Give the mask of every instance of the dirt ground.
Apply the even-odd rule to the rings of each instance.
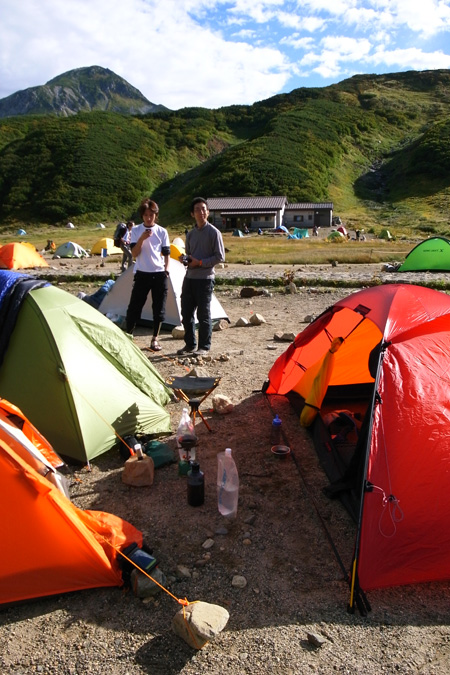
[[[448,673],[450,660],[449,582],[376,590],[368,595],[373,610],[365,617],[347,612],[349,589],[345,577],[351,561],[355,530],[353,522],[338,501],[327,500],[321,489],[327,483],[307,431],[300,427],[297,416],[283,396],[266,397],[260,390],[274,361],[289,345],[274,339],[275,333],[299,333],[308,321],[350,290],[308,287],[292,295],[267,286],[267,295],[243,299],[238,288],[217,287],[216,294],[231,320],[228,328],[214,333],[211,356],[199,363],[194,359],[179,360],[174,353],[183,343],[168,333],[161,334],[162,353],[149,352],[149,329],[139,327],[135,340],[163,377],[185,374],[197,366],[206,374],[222,377],[216,392],[230,398],[235,408],[225,416],[211,411],[211,397],[201,406],[212,432],[197,417],[197,456],[205,476],[205,505],[195,508],[187,505],[186,479],[178,475],[177,463],[157,469],[152,487],[136,489],[122,484],[123,461],[116,448],[93,461],[91,471],[76,466],[71,469],[71,498],[78,507],[108,511],[122,517],[142,530],[167,579],[167,587],[175,597],[220,604],[231,613],[227,628],[200,651],[194,651],[171,631],[171,621],[180,606],[164,591],[147,601],[136,598],[132,592],[117,588],[83,591],[0,609],[0,673],[101,673],[124,674],[275,673]],[[229,521],[218,513],[216,491],[217,452],[231,446],[241,478],[237,519]],[[279,413],[292,454],[283,461],[270,452],[270,424],[275,413]],[[266,320],[258,326],[236,327],[237,319],[258,313]],[[174,431],[177,426],[184,403],[168,404]],[[236,574],[247,580],[244,589],[231,585]],[[87,288],[85,284],[76,281],[69,286],[70,293]],[[308,633],[321,639],[321,647],[312,643]],[[161,439],[175,447],[174,435]],[[213,541],[210,549],[203,547],[208,538]]]

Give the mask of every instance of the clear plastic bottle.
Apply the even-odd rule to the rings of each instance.
[[[271,447],[283,444],[282,443],[282,434],[281,429],[282,425],[282,421],[277,414],[276,414],[272,421],[271,436]]]
[[[195,448],[197,440],[195,433],[194,425],[187,408],[183,408],[181,417],[176,434],[176,440],[181,462],[190,460],[194,461],[196,457]]]
[[[231,449],[228,448],[223,452],[218,453],[217,493],[218,499],[218,507],[219,511],[223,516],[231,518],[236,517],[237,511],[239,491],[239,478],[237,468],[233,458]]]

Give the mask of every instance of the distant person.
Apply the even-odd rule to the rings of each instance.
[[[152,295],[153,325],[153,336],[151,342],[151,349],[159,352],[162,348],[158,341],[159,332],[165,316],[165,309],[168,287],[170,248],[169,236],[167,230],[156,223],[159,210],[158,206],[152,199],[145,199],[140,203],[139,212],[144,222],[131,229],[131,240],[130,245],[132,256],[135,261],[134,270],[134,280],[126,317],[126,331],[131,335],[140,317],[150,291]]]
[[[185,332],[185,346],[176,353],[180,355],[193,353],[198,356],[206,355],[211,349],[212,323],[210,306],[214,286],[215,272],[215,265],[225,260],[225,251],[222,236],[218,229],[208,222],[209,211],[206,200],[201,197],[196,197],[191,203],[191,215],[195,220],[196,226],[186,234],[186,256],[180,256],[180,260],[187,266],[186,274],[182,285],[181,302],[182,321]],[[195,312],[197,312],[198,327],[198,350],[195,329]]]
[[[127,268],[131,266],[133,262],[133,258],[130,246],[131,238],[131,233],[132,229],[135,225],[133,221],[128,221],[126,224],[126,228],[124,233],[120,240],[119,246],[123,253],[121,265],[121,272],[125,272],[125,264]]]
[[[315,225],[313,227],[312,233],[314,237],[317,237],[318,235],[318,227],[319,226]]]
[[[257,230],[258,235],[262,235],[263,233],[262,229],[260,228],[258,228],[258,232]]]

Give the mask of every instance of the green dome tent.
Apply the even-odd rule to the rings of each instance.
[[[407,255],[404,262],[398,269],[399,272],[414,271],[450,271],[450,240],[443,237],[436,236],[425,240],[416,245]]]
[[[24,294],[15,316],[11,316],[18,288],[26,276],[9,272],[0,272],[0,314],[4,320],[2,324],[0,363],[0,395],[18,406],[47,439],[61,456],[84,463],[107,451],[118,442],[118,438],[138,433],[159,434],[170,432],[170,414],[163,408],[170,400],[169,392],[160,375],[127,335],[93,307],[63,290],[50,285],[36,288]],[[4,290],[14,288],[14,294],[5,296]],[[4,338],[9,330],[9,341]]]

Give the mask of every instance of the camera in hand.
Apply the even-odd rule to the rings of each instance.
[[[182,258],[182,263],[186,266],[192,261],[192,257],[187,255],[183,255]]]

